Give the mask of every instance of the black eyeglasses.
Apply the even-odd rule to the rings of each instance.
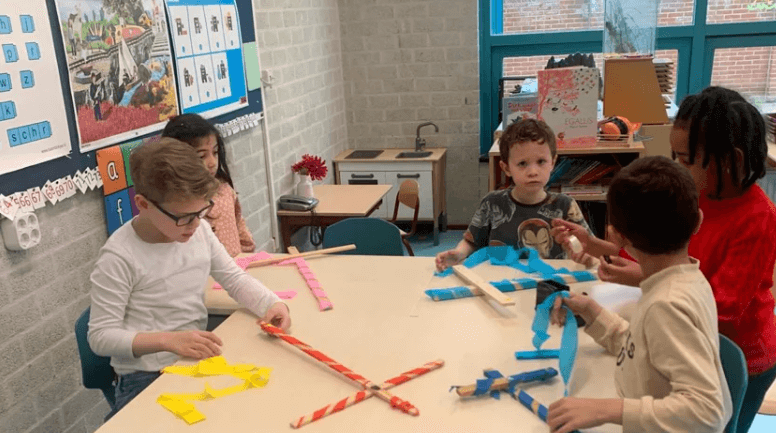
[[[175,221],[176,225],[180,227],[185,226],[190,224],[196,219],[200,219],[204,218],[213,207],[215,203],[211,200],[209,200],[209,205],[197,212],[191,213],[186,214],[179,216],[174,215],[162,208],[159,204],[152,200],[148,199],[156,208],[168,217]]]

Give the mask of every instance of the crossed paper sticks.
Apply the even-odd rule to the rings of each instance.
[[[403,412],[415,416],[419,415],[418,409],[409,402],[391,394],[387,390],[431,371],[440,368],[445,362],[441,360],[432,361],[418,368],[405,372],[378,385],[349,369],[326,355],[294,337],[284,333],[281,329],[265,322],[261,322],[260,327],[267,333],[281,339],[363,387],[363,389],[333,404],[326,406],[291,423],[291,427],[298,428],[329,415],[343,410],[348,407],[375,396],[389,403],[392,407],[397,408]]]

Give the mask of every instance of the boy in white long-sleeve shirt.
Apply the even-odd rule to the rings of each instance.
[[[213,206],[211,199],[220,184],[208,171],[192,147],[174,139],[164,138],[135,148],[130,157],[131,172],[136,194],[134,199],[139,212],[137,217],[114,232],[101,250],[91,278],[91,306],[88,340],[93,351],[99,355],[111,357],[111,364],[117,373],[116,404],[106,419],[112,416],[160,375],[160,370],[182,358],[203,359],[220,354],[221,340],[213,333],[204,331],[207,321],[207,310],[204,304],[204,290],[208,275],[212,275],[234,299],[264,320],[286,329],[290,326],[289,310],[274,293],[240,269],[216,237],[206,221],[200,221]]]
[[[641,284],[642,296],[630,323],[585,296],[572,295],[561,302],[590,324],[584,330],[616,358],[615,384],[620,399],[587,399],[565,398],[549,406],[548,421],[552,432],[564,433],[607,423],[621,424],[625,432],[722,432],[732,414],[731,398],[720,360],[716,304],[709,284],[699,269],[699,262],[688,255],[689,239],[700,226],[702,214],[698,207],[698,196],[690,173],[666,157],[650,157],[637,160],[620,171],[611,183],[607,196],[610,238],[620,247],[624,247],[643,267],[645,278]],[[553,313],[553,322],[562,322],[559,301]]]

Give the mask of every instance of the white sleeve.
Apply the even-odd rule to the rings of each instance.
[[[208,226],[205,231],[211,255],[211,269],[210,274],[227,292],[232,298],[258,316],[263,317],[271,306],[277,302],[281,302],[279,297],[265,286],[240,268]]]
[[[88,335],[88,341],[90,346],[95,353],[102,356],[118,357],[131,359],[135,358],[132,348],[132,344],[137,332],[124,329],[123,325],[125,312],[134,283],[135,276],[132,268],[126,260],[117,253],[103,249],[91,275],[91,305]]]

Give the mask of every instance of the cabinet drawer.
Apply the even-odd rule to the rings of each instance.
[[[368,185],[389,184],[386,181],[386,172],[373,172],[351,171],[340,171],[340,183],[344,185]],[[388,218],[388,197],[390,193],[383,198],[383,202],[369,217],[384,218]]]
[[[409,179],[417,181],[419,185],[419,199],[420,205],[418,219],[433,220],[433,198],[432,175],[432,171],[385,171],[386,183],[394,185],[385,198],[388,202],[387,210],[389,219],[393,217],[395,202],[399,187],[403,182]],[[398,220],[411,220],[413,216],[414,211],[406,206],[399,204]]]

